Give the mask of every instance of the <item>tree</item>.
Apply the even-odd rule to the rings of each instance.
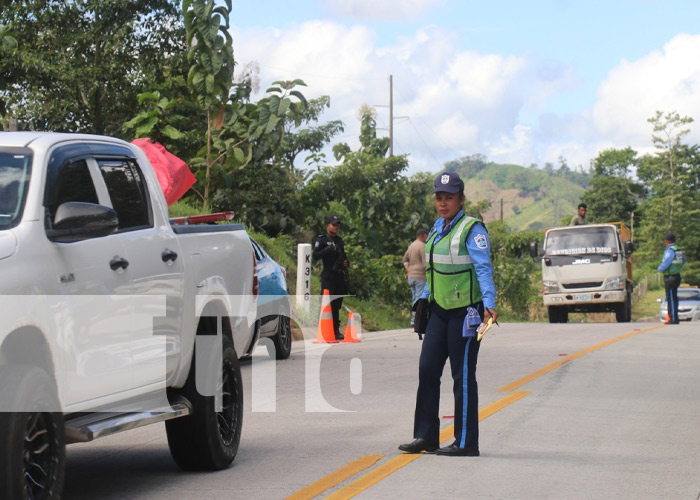
[[[208,210],[212,167],[219,159],[221,155],[217,152],[212,151],[214,130],[222,130],[225,116],[225,103],[228,101],[233,79],[234,63],[232,38],[229,32],[229,17],[232,7],[231,0],[225,0],[226,6],[217,6],[215,0],[183,0],[182,4],[185,20],[190,68],[187,81],[201,107],[206,114],[206,149],[202,155],[205,171],[202,200],[204,211]]]
[[[648,119],[648,123],[652,123],[653,129],[652,139],[656,149],[660,151],[660,156],[668,166],[668,173],[667,182],[672,188],[675,183],[676,173],[676,154],[681,143],[681,139],[691,131],[683,126],[693,122],[693,119],[689,117],[682,117],[675,111],[664,114],[657,110],[655,116]],[[674,189],[669,189],[670,215],[671,220],[673,220],[675,204]]]
[[[609,149],[600,153],[593,162],[593,177],[590,183],[590,187],[582,197],[582,201],[588,205],[590,222],[599,222],[628,221],[637,208],[639,201],[646,195],[643,185],[631,179],[632,171],[638,164],[637,152],[628,147],[624,149]]]
[[[22,129],[94,133],[121,136],[123,123],[130,117],[137,104],[137,95],[164,80],[166,72],[185,51],[184,32],[177,0],[25,0],[6,3],[0,12],[0,24],[10,28],[18,44],[11,57],[0,57],[0,100],[5,102],[7,115],[16,117]]]
[[[422,175],[410,179],[402,175],[409,165],[405,155],[386,158],[389,146],[387,138],[378,138],[376,134],[376,124],[371,113],[363,113],[359,151],[352,151],[347,144],[341,143],[334,147],[335,157],[343,161],[337,166],[321,168],[309,181],[303,192],[304,202],[307,213],[307,224],[320,230],[324,228],[319,213],[333,212],[340,216],[349,230],[343,234],[348,245],[370,249],[378,255],[403,253],[405,244],[413,239],[418,228],[432,226],[433,214],[429,197],[432,187],[432,176]]]
[[[641,247],[638,254],[642,260],[658,259],[663,247],[663,235],[669,231],[674,232],[678,242],[682,244],[689,261],[700,260],[700,229],[696,222],[700,216],[700,145],[680,145],[674,148],[674,181],[671,185],[668,158],[666,154],[647,155],[641,159],[638,174],[639,178],[649,186],[650,196],[640,207],[642,218],[639,234],[641,241]]]

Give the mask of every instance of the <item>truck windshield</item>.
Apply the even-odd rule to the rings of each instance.
[[[545,255],[550,256],[581,255],[610,255],[618,252],[615,231],[612,227],[584,227],[578,226],[574,228],[550,231],[547,236],[545,243]]]
[[[18,224],[22,214],[29,180],[32,157],[29,150],[23,150],[0,149],[0,230],[8,229]]]

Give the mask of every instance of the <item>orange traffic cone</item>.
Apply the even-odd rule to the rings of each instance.
[[[317,338],[317,340],[312,343],[336,343],[339,341],[335,339],[332,311],[330,303],[330,297],[329,290],[325,289],[323,295]]]
[[[345,331],[344,336],[342,343],[355,343],[360,341],[357,330],[357,326],[355,325],[354,314],[352,311],[349,311],[348,320]]]

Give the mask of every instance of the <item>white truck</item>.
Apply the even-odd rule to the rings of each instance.
[[[535,259],[541,258],[544,305],[548,308],[549,323],[567,323],[569,312],[614,312],[618,322],[629,322],[631,318],[631,296],[633,289],[631,257],[634,247],[627,227],[620,223],[607,223],[550,228],[545,232],[541,256],[536,242],[530,242],[530,256]]]
[[[238,358],[249,354],[255,343],[255,260],[249,237],[242,225],[174,226],[169,222],[165,199],[148,159],[138,147],[113,138],[85,135],[23,132],[0,133],[0,292],[3,296],[3,312],[0,319],[0,499],[55,499],[61,496],[65,465],[65,445],[90,440],[159,421],[165,421],[170,451],[176,463],[185,470],[214,470],[228,467],[237,453],[242,427],[243,391]]]

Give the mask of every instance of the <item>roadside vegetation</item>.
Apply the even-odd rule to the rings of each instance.
[[[307,100],[303,79],[260,82],[255,64],[236,68],[234,44],[228,31],[231,0],[125,0],[121,2],[38,0],[0,2],[0,128],[79,132],[111,135],[130,140],[149,137],[186,161],[198,179],[194,187],[171,210],[171,216],[231,210],[278,262],[287,267],[290,289],[295,290],[296,243],[309,243],[325,230],[323,222],[328,213],[338,215],[350,262],[351,295],[345,304],[362,314],[365,329],[407,327],[410,297],[400,260],[419,227],[430,228],[435,217],[431,197],[433,173],[421,172],[408,176],[409,157],[388,155],[389,139],[378,136],[374,110],[358,101],[361,129],[357,151],[337,139],[346,125],[340,121],[321,121],[322,113],[331,106],[331,95]],[[567,222],[579,201],[588,203],[590,222],[622,221],[634,227],[636,281],[655,272],[663,250],[663,234],[673,230],[688,259],[683,281],[696,286],[700,280],[700,161],[700,146],[685,142],[693,119],[672,111],[660,111],[648,119],[654,153],[641,155],[624,145],[601,152],[588,166],[570,167],[562,157],[557,165],[499,165],[478,154],[445,162],[445,169],[458,171],[467,182],[467,214],[484,219],[491,236],[499,307],[503,321],[543,321],[546,315],[541,303],[539,265],[528,257],[528,242],[542,240],[544,228]],[[321,293],[316,266],[313,293]],[[332,159],[323,154],[332,146]],[[253,98],[264,87],[263,98]]]

